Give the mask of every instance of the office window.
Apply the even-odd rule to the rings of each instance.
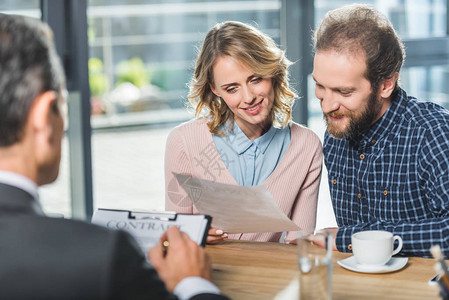
[[[335,1],[325,0],[315,0],[315,6],[316,10],[315,15],[316,26],[320,22],[326,12],[344,5],[356,2],[364,3],[374,7],[388,17],[399,34],[403,38],[416,38],[439,37],[446,36],[447,4],[447,0],[428,0],[418,1],[396,0],[380,0],[362,1],[340,0]]]
[[[169,3],[152,3],[155,1],[140,1],[136,4],[127,4],[127,1],[115,1],[106,5],[104,1],[90,0],[88,9],[90,58],[89,63],[93,114],[92,123],[94,127],[107,126],[111,116],[115,115],[112,126],[120,125],[121,114],[140,113],[140,117],[136,122],[146,119],[146,123],[152,123],[151,113],[145,115],[141,112],[152,112],[167,109],[184,109],[183,100],[187,93],[186,85],[192,73],[193,62],[196,57],[195,48],[199,46],[207,30],[218,22],[229,20],[237,20],[256,24],[279,42],[280,6],[279,1],[201,1],[197,2],[183,1],[173,1]],[[170,120],[171,115],[167,114],[165,119]]]
[[[311,78],[310,51],[303,49],[301,45],[310,45],[310,36],[306,34],[299,38],[298,27],[313,28],[313,22],[304,17],[313,16],[315,25],[319,23],[326,11],[354,1],[309,0],[305,1],[267,0],[226,1],[176,0],[167,1],[155,0],[88,0],[88,13],[89,79],[91,91],[93,175],[86,174],[86,181],[93,180],[95,207],[162,209],[164,200],[163,161],[166,136],[172,127],[191,118],[192,114],[185,109],[188,82],[192,73],[196,51],[209,28],[219,21],[236,20],[254,24],[273,37],[277,43],[283,42],[287,49],[287,56],[297,61],[292,70],[293,84],[303,96],[296,106],[302,114],[296,115],[297,121],[306,123],[322,137],[325,131],[318,100],[314,98],[314,83]],[[408,1],[404,0],[373,0],[364,2],[377,8],[388,16],[408,47],[406,63],[401,73],[401,84],[411,94],[423,100],[431,100],[448,108],[448,59],[447,48],[435,46],[434,41],[447,39],[447,0]],[[71,216],[70,201],[83,201],[80,196],[70,200],[69,182],[81,179],[71,178],[69,165],[68,140],[63,140],[63,155],[60,175],[56,183],[41,188],[41,201],[49,211]],[[0,0],[0,11],[27,15],[42,18],[41,3],[53,3],[50,7],[59,6],[58,0]],[[49,14],[53,17],[67,16],[62,12]],[[305,102],[308,107],[305,115],[300,104]],[[71,9],[78,13],[81,6],[71,5]],[[282,10],[289,7],[289,14]],[[66,22],[61,18],[60,23]]]
[[[0,0],[0,12],[4,13],[22,15],[36,18],[40,19],[41,17],[40,0]]]
[[[401,85],[407,92],[411,96],[419,95],[419,100],[426,101],[432,101],[448,109],[449,109],[449,87],[447,83],[449,82],[449,64],[443,65],[408,67],[403,69],[401,73],[400,80]]]
[[[94,207],[107,207],[127,209],[164,209],[164,175],[163,164],[166,136],[175,125],[194,117],[186,108],[187,85],[192,74],[197,52],[207,31],[216,23],[231,20],[241,21],[255,25],[274,38],[275,42],[280,43],[280,1],[132,1],[110,1],[90,0],[88,10],[89,34],[89,61],[90,83],[92,95],[92,114],[91,121],[93,129],[92,142],[94,197]]]

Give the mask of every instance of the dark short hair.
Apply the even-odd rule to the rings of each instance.
[[[377,89],[380,83],[387,79],[391,78],[394,74],[400,70],[405,58],[405,53],[404,46],[394,29],[391,23],[386,17],[376,10],[366,5],[358,4],[351,4],[328,12],[325,16],[320,25],[314,34],[314,49],[315,53],[321,51],[332,50],[344,53],[356,53],[361,51],[365,56],[367,69],[365,76],[370,82],[372,89]],[[395,91],[398,88],[396,83]]]
[[[54,47],[51,30],[47,25],[36,19],[20,16],[0,14],[0,146],[8,146],[20,141],[24,133],[24,129],[30,109],[35,98],[40,94],[47,91],[54,91],[59,93],[65,85],[64,74]]]

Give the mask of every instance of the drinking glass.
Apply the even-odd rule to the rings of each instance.
[[[298,234],[297,245],[299,280],[299,300],[306,300],[312,299],[316,300],[328,300],[332,299],[332,244],[332,234],[326,231],[320,231],[316,232],[304,230]],[[309,235],[314,234],[313,238],[314,242],[309,241]],[[317,245],[319,244],[324,245],[324,247]]]

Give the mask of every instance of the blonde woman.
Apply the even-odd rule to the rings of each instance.
[[[197,118],[173,129],[167,140],[165,160],[166,196],[166,209],[184,213],[199,213],[190,198],[180,189],[172,172],[222,183],[247,186],[264,185],[271,194],[282,211],[301,228],[314,228],[316,219],[316,210],[322,163],[322,148],[318,137],[310,130],[291,121],[291,110],[296,96],[289,86],[288,79],[288,68],[291,63],[270,37],[253,27],[239,22],[226,22],[215,25],[208,33],[198,57],[194,73],[190,83],[189,101],[195,109]],[[229,234],[218,228],[212,228],[209,232],[208,243],[216,243],[226,239],[238,239],[276,242],[280,241],[282,232],[274,232]],[[296,238],[296,232],[288,232],[284,242],[293,242]]]

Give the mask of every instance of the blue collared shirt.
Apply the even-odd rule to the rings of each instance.
[[[430,247],[438,243],[445,254],[449,256],[449,111],[435,104],[428,102],[418,102],[415,98],[409,97],[400,89],[397,96],[385,114],[366,132],[356,139],[335,139],[326,133],[324,141],[324,156],[329,175],[328,179],[333,206],[339,228],[336,239],[336,246],[340,251],[348,252],[352,233],[364,230],[386,230],[402,237],[403,241],[402,255],[430,257]]]
[[[230,133],[225,127],[219,128],[227,134],[224,136],[213,135],[213,140],[222,159],[227,168],[238,184],[244,186],[253,186],[262,184],[272,173],[281,159],[288,147],[291,140],[290,125],[280,129],[272,127],[263,135],[255,140],[251,140],[246,136],[235,122]]]

